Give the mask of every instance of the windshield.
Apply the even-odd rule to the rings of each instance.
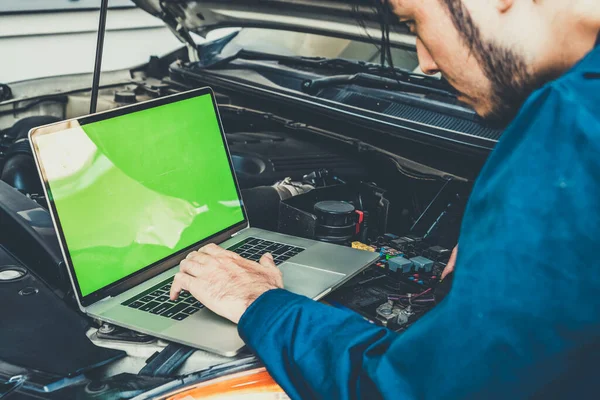
[[[247,50],[276,55],[311,57],[342,58],[350,60],[380,63],[380,52],[377,44],[305,33],[255,28],[245,28],[235,37],[222,52],[226,54],[240,48]],[[392,48],[392,55],[395,67],[420,74],[424,74],[419,67],[417,55],[415,48],[406,46],[408,48]]]

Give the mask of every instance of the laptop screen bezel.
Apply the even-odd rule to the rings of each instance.
[[[237,232],[249,226],[246,209],[244,205],[222,123],[213,91],[207,87],[158,98],[119,108],[32,129],[29,136],[34,156],[43,185],[47,200],[60,244],[77,298],[81,306],[85,308],[108,296],[114,296],[163,272],[175,266],[191,251],[211,242],[222,242]],[[59,215],[57,211],[41,157],[37,148],[36,138],[41,127],[46,130],[43,135],[51,134],[62,131],[63,127],[48,133],[47,129],[55,125],[59,127],[69,121],[77,121],[82,126],[88,124],[129,114],[156,107],[205,95],[210,95],[228,160],[229,166],[233,177],[243,216],[243,220],[168,256],[87,295],[83,297],[61,224]]]

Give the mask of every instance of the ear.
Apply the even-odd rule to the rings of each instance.
[[[496,0],[497,6],[498,11],[501,13],[505,13],[511,9],[511,8],[514,4],[514,0]]]

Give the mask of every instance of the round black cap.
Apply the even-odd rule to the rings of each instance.
[[[118,91],[120,92],[115,92],[114,97],[114,101],[120,103],[125,103],[129,104],[136,103],[137,99],[136,94],[132,91]]]
[[[331,201],[323,201],[316,203],[314,207],[315,211],[320,212],[326,214],[349,214],[354,212],[355,208],[352,204],[342,201],[335,201],[329,200]]]

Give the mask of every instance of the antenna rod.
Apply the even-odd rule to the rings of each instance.
[[[108,0],[102,0],[101,4],[99,24],[97,38],[96,53],[95,64],[94,68],[92,89],[90,107],[90,115],[96,112],[101,70],[102,58],[106,24],[106,19],[108,7]]]

